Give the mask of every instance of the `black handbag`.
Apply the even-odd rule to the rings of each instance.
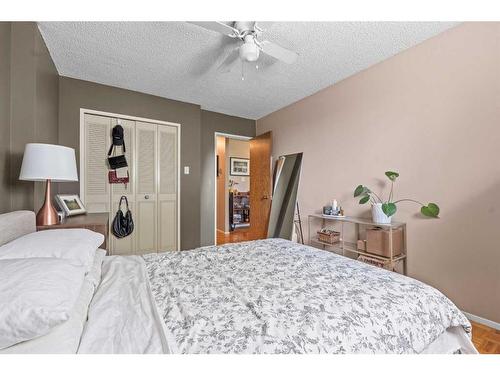
[[[112,233],[118,238],[123,238],[129,235],[133,232],[134,228],[134,224],[131,211],[129,209],[128,200],[126,196],[121,196],[119,204],[119,207],[112,224]],[[126,204],[126,210],[125,215],[121,208],[122,202],[124,200]]]
[[[126,149],[124,138],[124,128],[120,125],[116,125],[112,130],[112,143],[109,149],[108,154],[108,158],[109,168],[113,170],[120,168],[123,168],[128,166],[125,155]],[[122,146],[123,148],[123,155],[114,156],[115,148],[115,147]],[[110,155],[113,153],[113,156]]]
[[[110,169],[113,170],[120,169],[118,168],[123,168],[128,166],[125,155],[120,155],[118,156],[114,156],[108,157],[108,161]]]

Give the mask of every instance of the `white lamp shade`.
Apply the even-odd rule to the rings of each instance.
[[[74,149],[67,147],[58,145],[35,143],[28,143],[25,148],[19,180],[44,181],[49,179],[55,182],[78,181],[75,153]]]

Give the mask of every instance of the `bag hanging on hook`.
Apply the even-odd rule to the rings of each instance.
[[[129,179],[128,166],[124,155],[120,155],[122,156],[117,156],[109,157],[108,160],[111,170],[108,171],[108,182],[111,184],[117,184],[121,183],[125,184],[125,189],[128,182],[129,184]]]
[[[109,149],[108,154],[108,160],[109,168],[115,170],[119,168],[123,168],[128,166],[125,155],[126,149],[124,138],[124,130],[122,126],[118,124],[112,130],[112,143]],[[120,147],[118,146],[122,146],[123,150],[123,154],[121,155],[115,156],[116,147]]]
[[[128,164],[125,156],[126,148],[124,138],[124,130],[122,126],[118,123],[112,130],[112,143],[109,149],[108,154],[108,162],[110,170],[108,173],[108,180],[110,184],[118,184],[122,183],[126,186],[129,181]],[[123,150],[123,154],[116,156],[116,148],[122,146]]]
[[[122,183],[126,186],[129,182],[129,175],[128,170],[125,171],[125,175],[121,176],[117,170],[112,170],[108,171],[108,180],[110,184],[120,184]]]
[[[129,208],[127,196],[121,196],[119,203],[119,207],[112,224],[112,233],[118,238],[123,238],[129,235],[133,232],[134,228],[134,224],[131,212]],[[125,201],[126,206],[126,210],[125,215],[121,209],[122,201]]]
[[[116,169],[128,167],[128,163],[127,163],[125,155],[121,155],[117,156],[114,156],[108,157],[108,160],[109,168],[113,170],[117,170]]]

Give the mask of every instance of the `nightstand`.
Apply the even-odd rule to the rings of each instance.
[[[108,251],[108,244],[109,222],[109,213],[87,213],[89,214],[74,216],[66,217],[65,220],[60,223],[53,225],[47,225],[37,226],[37,231],[55,229],[74,228],[78,228],[87,229],[103,234],[105,239],[103,243],[100,248]]]

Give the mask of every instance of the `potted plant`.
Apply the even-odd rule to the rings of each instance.
[[[387,224],[391,222],[391,218],[397,212],[397,204],[403,202],[413,202],[421,206],[420,211],[424,216],[438,218],[439,212],[440,210],[437,204],[433,203],[429,203],[425,205],[417,200],[405,198],[406,199],[393,200],[394,181],[399,177],[399,173],[392,171],[387,171],[385,174],[391,182],[391,188],[387,201],[383,201],[377,194],[365,186],[361,185],[357,186],[354,192],[354,197],[361,197],[358,204],[364,204],[371,201],[372,207],[372,218],[374,222]]]

